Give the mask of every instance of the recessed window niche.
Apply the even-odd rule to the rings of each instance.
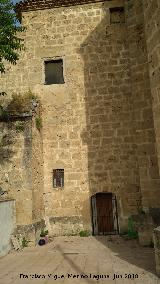
[[[124,7],[113,7],[109,9],[110,13],[110,24],[118,24],[125,23],[125,11]]]
[[[44,84],[46,85],[57,84],[64,84],[63,66],[63,59],[61,58],[57,58],[59,59],[50,59],[44,60],[44,66],[45,80]]]

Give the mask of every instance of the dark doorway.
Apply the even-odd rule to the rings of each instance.
[[[98,193],[91,197],[92,209],[92,217],[93,231],[93,235],[102,235],[113,234],[117,234],[119,233],[118,222],[117,208],[116,197],[111,193]]]

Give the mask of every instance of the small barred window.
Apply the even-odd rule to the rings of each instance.
[[[54,169],[53,172],[53,186],[54,188],[61,187],[61,188],[64,187],[64,169]]]

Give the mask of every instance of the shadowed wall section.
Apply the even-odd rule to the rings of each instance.
[[[86,39],[81,46],[80,52],[84,62],[85,105],[86,111],[86,129],[82,134],[83,143],[88,145],[88,163],[89,185],[90,195],[100,192],[112,192],[116,194],[118,202],[118,208],[120,223],[121,229],[125,223],[125,219],[131,214],[136,214],[140,208],[140,192],[138,167],[136,153],[136,145],[134,141],[133,116],[133,109],[130,76],[129,55],[128,44],[126,35],[127,31],[126,25],[117,23],[110,25],[110,18],[109,3],[102,4],[101,11],[102,20],[90,34]]]
[[[144,25],[143,1],[130,1],[126,3],[127,34],[129,49],[129,56],[131,80],[132,105],[134,110],[132,123],[134,131],[135,142],[137,146],[137,150],[136,151],[137,155],[139,172],[142,201],[142,208],[146,210],[151,207],[160,207],[160,192],[159,187],[160,183],[158,162],[157,155],[157,147],[155,137],[155,132],[152,108],[152,103],[151,88],[149,75],[148,56],[147,52]]]

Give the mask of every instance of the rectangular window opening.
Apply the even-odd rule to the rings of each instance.
[[[116,24],[121,23],[119,24],[124,23],[125,23],[125,11],[124,7],[113,7],[109,9],[110,11],[110,24]]]
[[[63,59],[53,59],[49,60],[45,60],[44,63],[45,79],[45,83],[46,85],[57,84],[64,84],[63,66]]]
[[[60,188],[64,187],[64,169],[54,169],[53,172],[53,187],[55,188],[59,188],[60,186]]]

